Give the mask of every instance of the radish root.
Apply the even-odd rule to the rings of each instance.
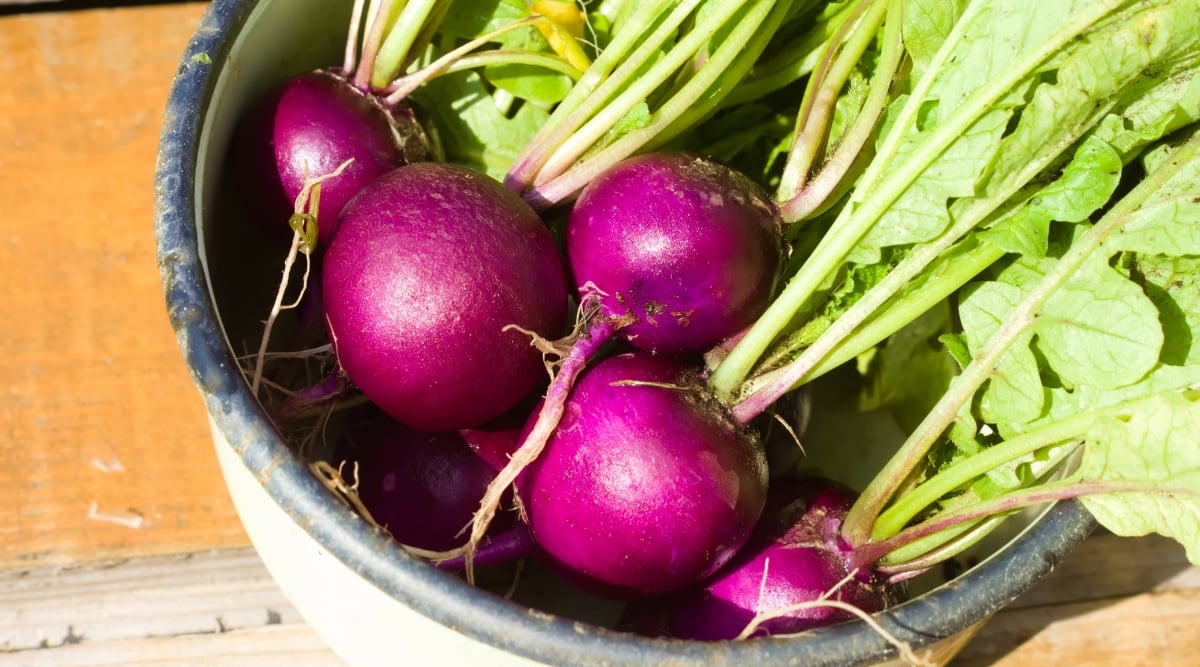
[[[867,612],[856,606],[831,597],[858,574],[855,569],[815,600],[759,611],[735,639],[746,640],[765,623],[771,620],[784,617],[796,612],[810,609],[829,608],[841,610],[856,616],[882,638],[897,649],[900,657],[904,662],[915,667],[937,667],[937,663],[928,658],[928,652],[923,656],[918,656],[910,644],[901,640],[887,630]],[[760,601],[765,595],[765,589],[770,562],[767,558],[764,564],[759,597]]]
[[[293,236],[289,251],[284,261],[281,281],[264,327],[264,331],[256,356],[251,381],[251,392],[257,399],[262,381],[263,371],[269,339],[276,319],[283,310],[292,309],[299,305],[306,291],[311,269],[311,252],[315,248],[318,222],[316,212],[319,206],[320,186],[323,181],[338,176],[353,162],[350,158],[331,173],[313,178],[307,178],[307,167],[305,183],[294,202],[294,213],[289,222],[293,230]],[[301,251],[305,255],[306,264],[300,292],[292,303],[284,305],[283,300],[289,284],[289,278],[297,256]]]
[[[534,338],[534,346],[543,351],[552,380],[533,427],[505,466],[489,485],[471,522],[464,530],[470,529],[469,539],[461,551],[465,558],[465,569],[468,582],[474,584],[474,555],[492,520],[504,494],[524,469],[539,456],[564,413],[566,401],[575,380],[598,350],[621,324],[605,318],[597,318],[598,307],[597,298],[586,292],[580,307],[575,330],[571,335],[559,341],[548,343],[539,337]]]

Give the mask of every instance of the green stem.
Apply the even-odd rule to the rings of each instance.
[[[879,572],[890,575],[924,570],[958,555],[984,538],[999,526],[1010,515],[999,514],[964,522],[954,526],[915,540],[890,552],[881,560],[876,568]]]
[[[924,569],[960,553],[984,537],[1001,524],[1008,514],[1004,513],[955,523],[949,528],[939,527],[935,524],[921,531],[910,533],[908,541],[901,544],[884,540],[866,545],[867,550],[875,549],[873,559],[880,562],[878,569],[882,572],[894,574]],[[1045,455],[1028,461],[1032,481],[1024,487],[1045,484],[1048,479],[1059,471],[1063,463],[1077,451],[1080,443],[1076,442],[1068,445],[1048,448],[1040,451]],[[951,514],[961,511],[981,502],[977,496],[969,491],[943,501],[941,509],[942,514]],[[862,553],[856,557],[865,557]]]
[[[838,97],[862,56],[873,41],[889,5],[900,6],[898,2],[883,0],[859,0],[849,19],[834,36],[809,80],[797,118],[791,148],[788,154],[779,188],[779,200],[790,200],[802,186],[823,147]],[[899,25],[893,27],[898,38]]]
[[[872,539],[877,540],[885,539],[897,533],[925,508],[933,504],[946,494],[983,476],[993,469],[1054,444],[1078,438],[1090,428],[1097,417],[1092,414],[1081,414],[1072,418],[1056,422],[1045,428],[1006,440],[958,462],[905,493],[883,512],[874,523]]]
[[[785,393],[812,377],[812,371],[879,309],[963,237],[995,214],[1005,203],[1014,211],[1031,193],[1029,184],[1036,176],[1062,160],[1062,154],[1107,114],[1116,101],[1115,97],[1107,102],[1091,107],[1088,114],[1069,127],[1064,127],[1038,154],[1038,158],[1025,161],[1021,167],[996,183],[985,198],[959,200],[950,209],[952,225],[933,241],[917,246],[886,277],[873,287],[842,315],[789,365],[762,374],[746,382],[742,389],[742,398],[733,408],[734,417],[745,423],[754,418]],[[990,262],[977,268],[985,268]]]
[[[536,209],[543,209],[563,201],[612,165],[643,147],[666,141],[711,111],[720,100],[717,94],[700,101],[724,80],[734,80],[742,74],[769,40],[789,9],[790,0],[757,2],[737,24],[734,29],[692,78],[674,95],[655,111],[650,124],[626,134],[553,180],[540,184],[526,193],[526,198]],[[551,170],[548,163],[545,172]]]
[[[359,35],[362,28],[362,16],[365,6],[366,0],[354,0],[344,49],[342,73],[348,77],[354,70],[356,66],[359,46]]]
[[[903,546],[962,524],[994,516],[1003,515],[1034,505],[1093,495],[1127,493],[1194,496],[1196,491],[1185,487],[1168,487],[1141,481],[1119,480],[1086,480],[1070,478],[1017,490],[949,512],[940,513],[934,517],[904,530],[887,540],[868,544],[855,550],[852,559],[856,564],[868,564],[901,552]],[[888,558],[888,569],[905,567],[906,563]]]
[[[959,243],[968,245],[968,249],[960,254],[951,250],[946,253],[953,261],[941,262],[924,272],[927,279],[918,279],[900,295],[832,349],[805,377],[807,382],[827,373],[872,348],[948,297],[1005,255],[1003,250],[988,243],[976,243],[972,236]]]
[[[363,91],[369,90],[371,73],[383,42],[391,25],[397,2],[403,0],[371,0],[367,11],[364,40],[361,54],[353,79],[353,85]]]
[[[1112,10],[1111,1],[1090,6],[1074,21],[1063,26],[1059,32],[1006,67],[1000,74],[978,89],[948,118],[928,134],[901,165],[894,164],[892,159],[899,147],[901,136],[908,138],[907,128],[924,98],[932,77],[921,80],[874,161],[863,177],[864,183],[857,188],[863,195],[855,205],[845,207],[821,242],[775,301],[713,373],[708,384],[717,396],[729,399],[767,348],[790,323],[795,313],[801,310],[828,276],[839,268],[848,254],[899,198],[932,163],[1003,97],[1042,63],[1087,28]],[[959,21],[935,58],[935,62],[948,57],[968,20]],[[876,189],[871,186],[877,178],[882,179]]]
[[[370,79],[371,88],[377,90],[387,87],[396,76],[406,67],[410,60],[410,50],[422,31],[429,16],[434,13],[439,0],[411,0],[405,3],[394,23],[390,28],[373,64]]]
[[[534,66],[566,75],[576,81],[582,73],[563,58],[555,54],[543,52],[536,52],[520,50],[510,50],[496,49],[465,56],[447,67],[444,74],[497,65],[521,64]]]
[[[743,23],[732,33],[721,48],[708,59],[701,75],[694,77],[655,113],[654,125],[673,117],[671,121],[655,131],[644,129],[633,132],[638,138],[629,140],[631,144],[644,142],[643,148],[647,149],[664,144],[690,129],[721,107],[726,106],[727,99],[722,91],[733,90],[755,64],[759,55],[773,38],[780,25],[790,11],[791,0],[778,0],[771,13],[755,30],[755,25]],[[743,44],[742,49],[733,49],[732,44]],[[708,89],[704,88],[704,82],[708,82]]]
[[[750,74],[736,85],[723,102],[723,106],[734,106],[755,100],[792,83],[813,72],[833,36],[850,17],[854,5],[846,5],[836,14],[815,24],[802,35],[792,41],[781,51],[764,60],[756,62]]]
[[[451,71],[456,64],[461,62],[473,51],[486,45],[497,37],[511,31],[532,25],[545,19],[539,15],[518,20],[489,32],[447,53],[428,65],[410,74],[396,80],[386,91],[387,95],[384,99],[385,104],[393,106],[399,103],[421,85],[430,80]],[[490,53],[509,53],[509,61],[516,61],[525,56],[533,56],[531,52],[520,53],[494,51]]]
[[[615,98],[556,147],[547,158],[533,182],[534,186],[543,184],[562,174],[610,130],[673,75],[711,40],[743,6],[755,0],[729,0],[713,6],[720,8],[705,14],[695,26],[643,75],[637,78]],[[700,70],[701,74],[711,68],[707,65]],[[754,2],[760,5],[770,2]]]
[[[845,177],[862,155],[867,142],[873,133],[887,103],[892,83],[904,55],[901,31],[901,3],[893,1],[889,4],[882,37],[880,59],[870,81],[868,96],[854,121],[838,143],[833,153],[821,167],[816,177],[808,182],[808,173],[812,164],[802,166],[804,170],[792,176],[795,182],[790,181],[787,168],[778,189],[778,198],[782,201],[781,214],[786,222],[797,222],[818,214],[834,202],[834,194],[845,181]]]
[[[1098,492],[1101,487],[1082,485],[1078,482],[1069,480],[1059,482],[1045,483],[1003,494],[988,500],[966,505],[956,510],[942,512],[934,517],[906,529],[886,540],[869,543],[855,550],[853,558],[856,563],[886,562],[889,568],[907,569],[919,557],[926,567],[930,564],[929,559],[921,557],[930,554],[929,550],[909,547],[924,544],[926,540],[932,539],[936,542],[947,542],[936,538],[940,536],[948,536],[952,539],[958,536],[954,531],[962,526],[994,517],[1003,518],[1014,511],[1033,504],[1064,499],[1091,492]]]
[[[678,3],[667,0],[640,2],[630,20],[638,28],[615,31],[613,40],[597,57],[514,161],[505,179],[506,186],[516,192],[522,192],[533,180],[553,150],[603,105],[659,51],[659,47],[670,39],[695,8],[702,0],[688,0]],[[671,8],[669,15],[660,21],[660,15]]]
[[[1133,213],[1169,180],[1182,165],[1195,158],[1200,151],[1200,133],[1196,133],[1174,153],[1168,163],[1151,172],[1128,194],[1117,202],[1092,228],[1079,238],[1035,285],[982,349],[951,383],[947,391],[863,492],[849,513],[843,527],[843,535],[852,544],[864,544],[873,537],[875,520],[907,474],[918,466],[930,449],[963,407],[990,376],[1002,357],[1015,341],[1023,337],[1036,320],[1037,313],[1048,298],[1068,280],[1113,231],[1125,223]]]
[[[876,520],[872,539],[885,539],[899,532],[912,518],[950,492],[974,481],[992,470],[1060,443],[1075,441],[1076,445],[1096,422],[1103,417],[1122,417],[1137,413],[1147,406],[1152,406],[1166,394],[1171,394],[1192,385],[1190,376],[1181,376],[1177,383],[1163,384],[1151,395],[1111,405],[1102,406],[1058,420],[1008,439],[949,466],[902,495]],[[1056,460],[1064,458],[1065,452],[1050,457]]]

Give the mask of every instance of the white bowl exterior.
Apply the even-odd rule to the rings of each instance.
[[[419,665],[423,667],[482,665],[490,667],[535,667],[540,664],[503,651],[462,634],[421,615],[377,588],[326,550],[297,524],[266,491],[223,437],[216,425],[210,421],[218,461],[237,513],[266,568],[302,617],[342,660],[352,667]]]

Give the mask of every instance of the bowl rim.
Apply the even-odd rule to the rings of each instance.
[[[155,229],[158,263],[169,317],[187,366],[206,403],[210,419],[272,499],[326,551],[383,592],[426,617],[504,651],[549,664],[600,665],[667,664],[675,665],[760,664],[848,665],[895,659],[895,649],[863,622],[852,622],[810,631],[799,636],[748,641],[701,642],[641,637],[539,612],[470,586],[407,553],[335,499],[282,439],[251,392],[224,335],[206,277],[198,228],[200,210],[196,188],[196,166],[207,107],[223,64],[258,0],[213,0],[182,57],[167,101],[155,170]],[[1056,502],[1000,551],[952,581],[874,616],[885,629],[917,649],[963,632],[1009,603],[1050,570],[1096,527],[1093,518],[1077,500]]]

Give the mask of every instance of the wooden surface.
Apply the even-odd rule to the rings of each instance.
[[[60,11],[0,17],[0,203],[0,461],[0,628],[0,665],[338,665],[337,661],[294,613],[250,551],[218,474],[198,394],[192,386],[166,319],[153,253],[151,180],[163,104],[179,56],[203,9],[201,2],[106,10]],[[964,650],[959,665],[1200,665],[1200,571],[1187,565],[1179,548],[1157,537],[1129,540],[1093,537],[1049,578],[993,620]]]
[[[8,501],[0,505],[0,568],[247,545],[218,475],[199,397],[187,375],[167,319],[154,254],[152,192],[154,160],[166,94],[183,49],[201,14],[202,3],[141,8],[44,13],[0,17],[0,174],[0,254],[0,487]]]

